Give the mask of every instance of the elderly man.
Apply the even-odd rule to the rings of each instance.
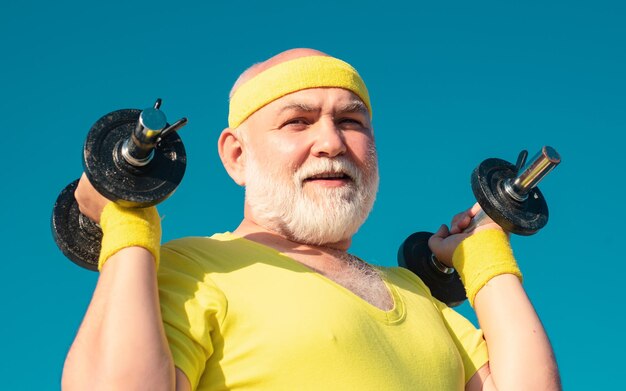
[[[483,330],[477,330],[467,320],[432,297],[421,280],[405,269],[374,267],[348,252],[352,237],[366,218],[374,202],[379,180],[368,92],[358,73],[347,63],[312,49],[293,49],[255,65],[242,74],[231,91],[229,124],[218,140],[219,153],[229,176],[246,190],[243,222],[231,233],[175,240],[160,247],[160,221],[155,208],[128,210],[107,201],[83,177],[75,194],[82,212],[102,225],[104,235],[99,267],[101,272],[93,298],[64,366],[63,387],[69,389],[223,390],[227,389],[438,390],[512,390],[559,389],[558,373],[548,338],[523,289],[506,234],[494,224],[480,227],[470,234],[464,232],[477,208],[456,215],[449,229],[443,225],[429,243],[438,258],[459,269]]]

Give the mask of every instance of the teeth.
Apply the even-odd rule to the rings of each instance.
[[[341,173],[321,173],[312,176],[308,178],[311,179],[317,179],[336,178],[345,178],[346,176],[345,174]]]

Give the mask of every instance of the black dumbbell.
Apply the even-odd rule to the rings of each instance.
[[[181,182],[186,168],[186,153],[181,139],[177,131],[187,123],[187,119],[183,118],[171,125],[167,123],[165,115],[160,109],[161,102],[159,98],[153,107],[142,110],[134,109],[122,109],[107,114],[98,120],[90,129],[83,148],[83,166],[85,174],[96,190],[108,199],[126,207],[138,208],[156,205],[170,196]],[[97,270],[97,266],[102,236],[102,231],[96,223],[80,213],[73,194],[79,181],[75,180],[60,193],[54,205],[51,224],[53,236],[57,245],[68,258],[80,266],[92,270]]]
[[[560,161],[560,156],[553,148],[546,146],[526,165],[527,151],[521,152],[515,165],[501,159],[491,158],[484,161],[471,174],[471,184],[474,195],[481,209],[464,231],[468,232],[485,223],[490,218],[508,232],[520,235],[532,235],[545,226],[548,220],[548,208],[544,197],[536,186]],[[428,241],[433,234],[429,232],[418,232],[409,236],[401,245],[398,252],[398,263],[418,275],[430,289],[434,297],[450,306],[457,306],[466,300],[465,290],[458,274],[454,268],[449,267],[438,261],[429,248]]]

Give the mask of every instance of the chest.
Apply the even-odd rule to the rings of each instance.
[[[294,256],[293,258],[305,266],[346,289],[365,301],[381,310],[387,311],[392,309],[393,305],[393,300],[391,295],[382,278],[377,269],[354,256],[345,253],[340,257],[335,257],[331,256],[312,259],[307,257],[301,258]]]
[[[252,278],[238,278],[237,283],[218,278],[214,279],[228,299],[228,313],[220,327],[212,336],[215,351],[207,365],[217,371],[228,373],[235,389],[237,381],[256,382],[273,385],[267,389],[291,389],[280,382],[291,381],[295,384],[315,384],[314,389],[408,389],[424,382],[426,387],[414,389],[455,389],[463,383],[463,368],[457,351],[438,313],[427,299],[417,297],[407,300],[392,288],[389,292],[394,304],[391,310],[383,311],[359,297],[352,291],[332,280],[313,272],[299,272],[287,271],[267,274],[257,270]],[[445,386],[427,383],[434,379],[445,382]],[[432,377],[443,371],[446,375]]]

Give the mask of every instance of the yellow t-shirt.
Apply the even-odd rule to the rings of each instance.
[[[432,297],[427,287],[412,272],[399,268],[381,268],[383,278],[394,300],[394,308],[388,312],[378,309],[340,285],[269,247],[226,233],[207,238],[185,238],[163,245],[158,278],[163,321],[176,366],[186,374],[195,390],[238,390],[242,389],[283,390],[463,390],[466,382],[488,359],[486,346],[481,331],[460,315]]]

